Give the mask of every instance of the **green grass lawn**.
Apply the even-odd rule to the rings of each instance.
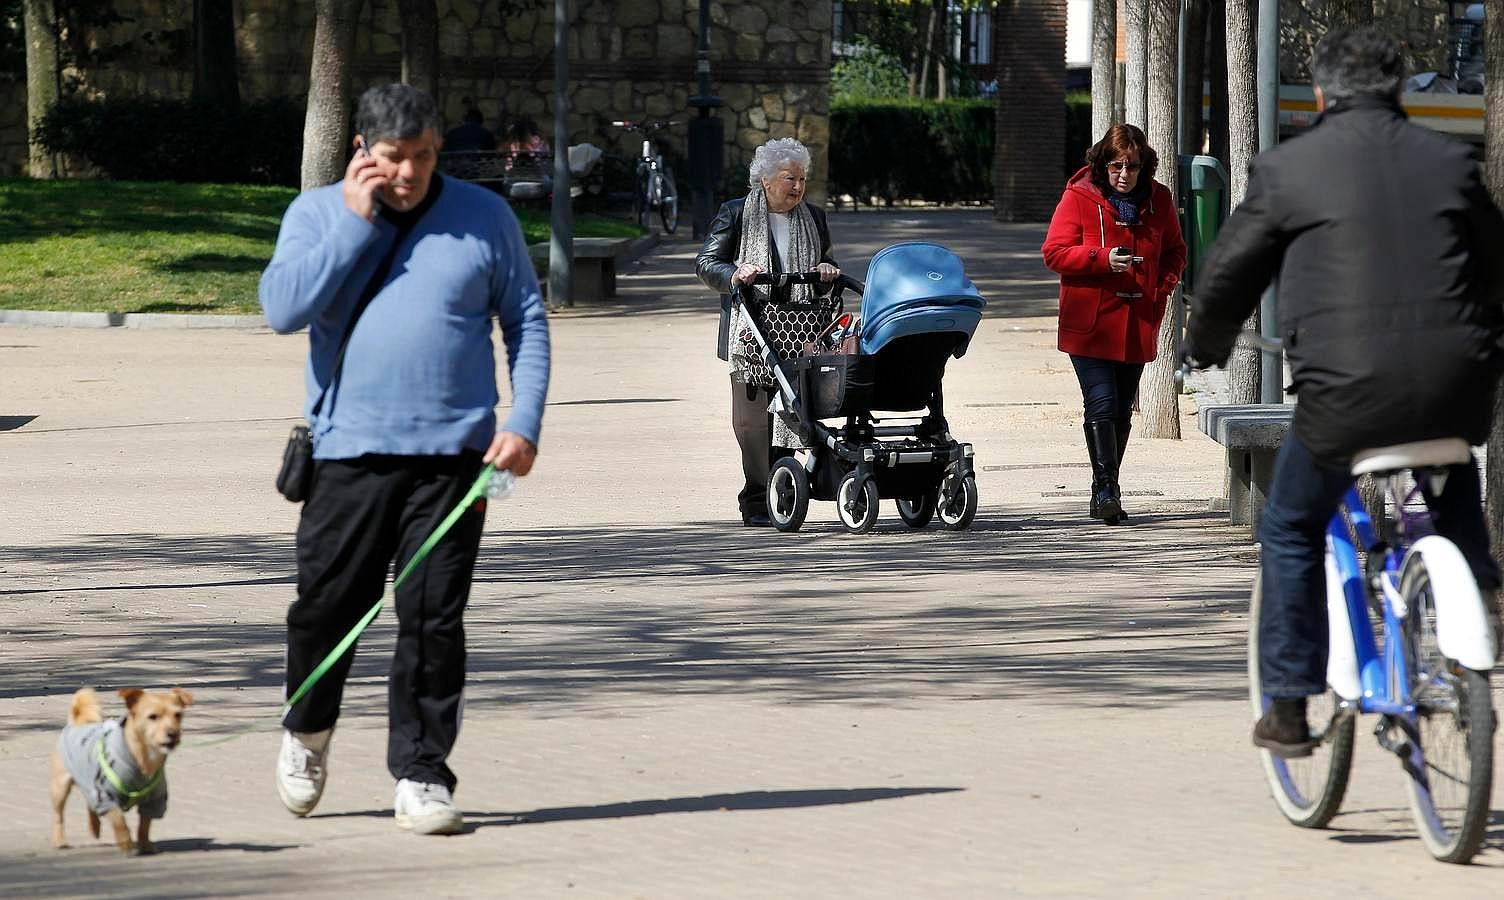
[[[289,188],[234,185],[85,181],[0,181],[0,309],[130,312],[258,313],[257,282],[271,254],[283,212],[297,192]],[[619,219],[582,215],[575,222],[576,236],[634,237],[642,233],[635,225]],[[528,243],[548,240],[548,210],[517,209]]]

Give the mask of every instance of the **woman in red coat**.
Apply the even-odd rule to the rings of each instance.
[[[1158,330],[1186,262],[1186,248],[1179,226],[1175,201],[1167,188],[1153,180],[1159,159],[1138,126],[1115,124],[1086,155],[1087,166],[1071,177],[1052,219],[1042,251],[1046,265],[1061,276],[1058,348],[1070,355],[1083,394],[1086,441],[1093,471],[1091,515],[1113,525],[1127,518],[1121,506],[1118,472],[1131,427],[1131,411],[1144,365],[1156,357]]]

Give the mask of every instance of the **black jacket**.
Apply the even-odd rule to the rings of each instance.
[[[721,294],[730,294],[731,280],[736,268],[736,257],[739,247],[744,197],[724,202],[713,222],[696,262],[696,271],[702,283]],[[807,201],[806,206],[812,214],[819,236],[821,247],[821,262],[837,265],[831,253],[831,241],[825,211]],[[787,299],[788,288],[773,288],[772,301],[777,302]],[[769,250],[776,268],[782,269],[775,246]],[[829,293],[830,284],[816,285],[818,294]]]
[[[1293,426],[1296,436],[1319,458],[1341,463],[1363,448],[1458,435],[1477,445],[1487,438],[1500,357],[1501,292],[1504,288],[1504,219],[1484,188],[1467,146],[1410,122],[1395,102],[1361,97],[1333,106],[1310,131],[1259,155],[1250,169],[1247,193],[1211,250],[1194,293],[1188,343],[1202,360],[1224,360],[1264,288],[1277,277],[1279,326],[1293,375],[1289,390],[1299,396]]]

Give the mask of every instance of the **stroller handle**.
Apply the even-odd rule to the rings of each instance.
[[[757,285],[770,285],[783,286],[799,284],[816,284],[821,283],[820,274],[814,271],[799,273],[762,273],[754,276],[751,283]],[[842,273],[833,281],[837,288],[852,290],[859,294],[864,293],[864,283]]]

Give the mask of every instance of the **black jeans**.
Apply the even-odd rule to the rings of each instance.
[[[772,415],[767,409],[775,392],[773,388],[744,384],[734,381],[731,385],[731,402],[733,430],[739,446],[744,474],[744,484],[738,495],[738,505],[742,517],[767,514],[766,487],[772,464],[787,452],[782,448],[771,447]]]
[[[1324,559],[1326,529],[1353,479],[1348,465],[1318,460],[1292,433],[1287,434],[1280,449],[1259,535],[1262,547],[1262,610],[1259,635],[1260,661],[1263,693],[1275,698],[1295,698],[1325,693],[1328,637]],[[1451,465],[1442,494],[1424,493],[1437,532],[1455,543],[1468,561],[1481,590],[1488,591],[1499,587],[1500,574],[1489,554],[1488,537],[1475,465]]]
[[[1131,419],[1132,409],[1144,365],[1140,363],[1128,363],[1082,356],[1071,355],[1070,359],[1077,375],[1082,394],[1085,421],[1112,420],[1120,423]]]
[[[482,466],[480,454],[471,452],[456,456],[403,457],[370,455],[353,460],[317,461],[311,494],[305,503],[297,532],[298,597],[288,610],[287,693],[291,693],[382,595],[389,570],[398,572],[472,485]],[[388,768],[394,778],[444,784],[452,790],[457,780],[445,762],[457,739],[465,673],[465,639],[463,619],[484,521],[484,503],[468,510],[401,585],[394,596],[398,635],[388,683],[389,730]],[[350,649],[288,714],[284,726],[298,732],[322,731],[335,725],[355,648]]]

